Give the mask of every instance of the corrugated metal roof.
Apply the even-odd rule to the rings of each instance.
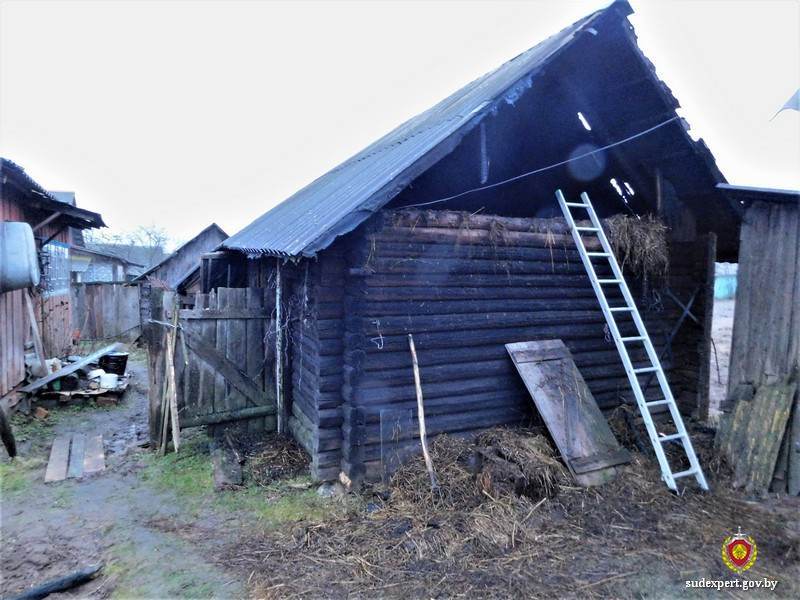
[[[800,204],[800,191],[796,190],[792,190],[733,185],[725,183],[719,183],[716,187],[721,190],[729,197],[733,200],[742,204],[759,201],[763,202],[793,204]]]
[[[97,228],[106,226],[100,214],[70,205],[66,205],[45,189],[30,177],[23,168],[9,159],[0,157],[0,184],[5,184],[8,177],[12,177],[24,191],[26,195],[25,201],[39,209],[62,213],[61,222],[80,229]]]
[[[588,29],[601,14],[612,10],[625,17],[633,11],[627,2],[616,2],[604,10],[595,12],[466,86],[432,108],[408,121],[342,164],[330,171],[260,217],[224,242],[221,247],[245,252],[250,255],[271,254],[281,256],[312,256],[332,243],[335,238],[350,231],[383,206],[412,180],[453,148],[493,107],[502,102],[514,102],[532,83],[533,75],[581,32]]]

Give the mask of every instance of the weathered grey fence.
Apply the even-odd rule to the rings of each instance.
[[[71,284],[72,306],[72,327],[82,340],[98,340],[122,337],[132,339],[138,337],[140,330],[139,295],[137,287],[119,283],[100,282],[90,283]]]
[[[194,309],[178,311],[179,334],[174,340],[174,367],[180,428],[202,425],[214,426],[236,422],[251,431],[275,429],[274,355],[270,353],[269,336],[275,325],[271,324],[272,298],[262,288],[220,288],[209,294],[197,294]],[[165,373],[168,368],[164,343],[174,317],[175,293],[154,289],[151,298],[151,318],[146,336],[150,358],[151,385],[150,394],[151,436],[156,440],[160,431]]]

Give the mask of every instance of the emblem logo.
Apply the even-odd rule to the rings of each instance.
[[[757,545],[752,537],[742,533],[741,528],[738,528],[738,533],[726,537],[723,542],[721,552],[723,561],[728,568],[740,575],[745,571],[752,567],[756,560],[757,556]]]

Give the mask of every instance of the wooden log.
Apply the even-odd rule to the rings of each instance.
[[[65,576],[50,580],[43,584],[27,590],[9,600],[40,600],[52,594],[67,591],[91,580],[102,570],[103,563],[75,571]]]
[[[498,286],[474,287],[449,287],[422,285],[400,287],[394,286],[380,287],[355,283],[348,285],[348,302],[362,300],[366,303],[415,301],[421,302],[442,301],[461,301],[484,302],[496,300],[542,299],[581,298],[597,298],[587,280],[578,286],[571,286],[567,292],[563,286],[559,287],[550,286],[538,287],[534,286],[524,287]],[[621,294],[612,294],[608,298],[621,298]]]
[[[454,274],[444,273],[428,274],[423,280],[417,274],[378,274],[362,271],[352,271],[351,274],[355,276],[363,275],[363,285],[367,287],[406,287],[415,285],[429,288],[433,286],[456,287],[499,287],[503,288],[514,287],[556,288],[575,287],[586,287],[589,283],[586,275],[578,272],[573,274],[551,273],[544,273],[527,275],[495,273],[465,274]]]
[[[596,299],[588,297],[553,300],[554,299],[520,299],[437,301],[371,302],[356,302],[350,305],[352,311],[370,319],[394,316],[404,316],[410,318],[431,315],[477,314],[517,312],[570,311],[579,310],[596,311],[600,310]]]
[[[511,260],[528,260],[539,261],[547,264],[566,261],[580,263],[580,255],[574,245],[546,247],[528,247],[506,246],[427,244],[411,242],[404,243],[390,242],[377,242],[373,244],[357,245],[350,254],[351,266],[372,266],[372,260],[377,257],[384,259],[453,258],[500,261]]]
[[[554,234],[507,231],[497,233],[487,230],[472,229],[468,230],[453,230],[437,228],[399,228],[395,227],[373,234],[375,241],[400,242],[414,241],[420,243],[459,244],[483,244],[491,246],[513,246],[549,248],[554,246],[573,245],[570,234]],[[586,242],[587,248],[594,249],[600,248],[600,241],[591,239]]]
[[[187,418],[183,418],[180,424],[182,428],[186,428],[195,427],[203,425],[214,425],[229,422],[265,416],[270,416],[275,414],[275,406],[257,406],[253,407],[242,408],[231,411],[223,412],[219,412]]]
[[[502,275],[508,277],[513,275],[562,274],[585,274],[583,264],[577,262],[553,261],[493,260],[450,258],[379,258],[373,260],[364,268],[375,277],[396,274],[409,274],[424,280],[431,276],[443,274],[448,275],[474,275],[489,274]],[[610,273],[610,269],[598,264],[597,269],[600,275]]]

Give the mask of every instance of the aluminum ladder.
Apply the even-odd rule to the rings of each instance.
[[[581,193],[581,202],[568,202],[561,190],[556,190],[556,197],[562,212],[569,226],[573,239],[600,305],[622,361],[660,467],[663,480],[670,489],[677,492],[676,480],[693,475],[702,490],[709,490],[707,482],[678,409],[659,359],[607,238],[587,193]],[[664,443],[681,442],[690,466],[688,470],[673,472],[664,450]],[[658,435],[650,409],[659,406],[667,406],[677,431],[669,435]],[[638,378],[643,375],[655,374],[661,391],[661,399],[647,401]],[[621,313],[629,313],[637,329],[637,335],[624,338],[621,334],[614,315]],[[628,351],[628,344],[643,343],[649,362],[635,367]],[[621,306],[610,306],[603,287],[617,285],[622,293],[625,304]],[[606,259],[613,273],[612,279],[599,279],[591,258]],[[590,227],[576,225],[571,209],[582,209],[587,212],[591,223]],[[603,251],[587,251],[582,234],[598,238]]]

